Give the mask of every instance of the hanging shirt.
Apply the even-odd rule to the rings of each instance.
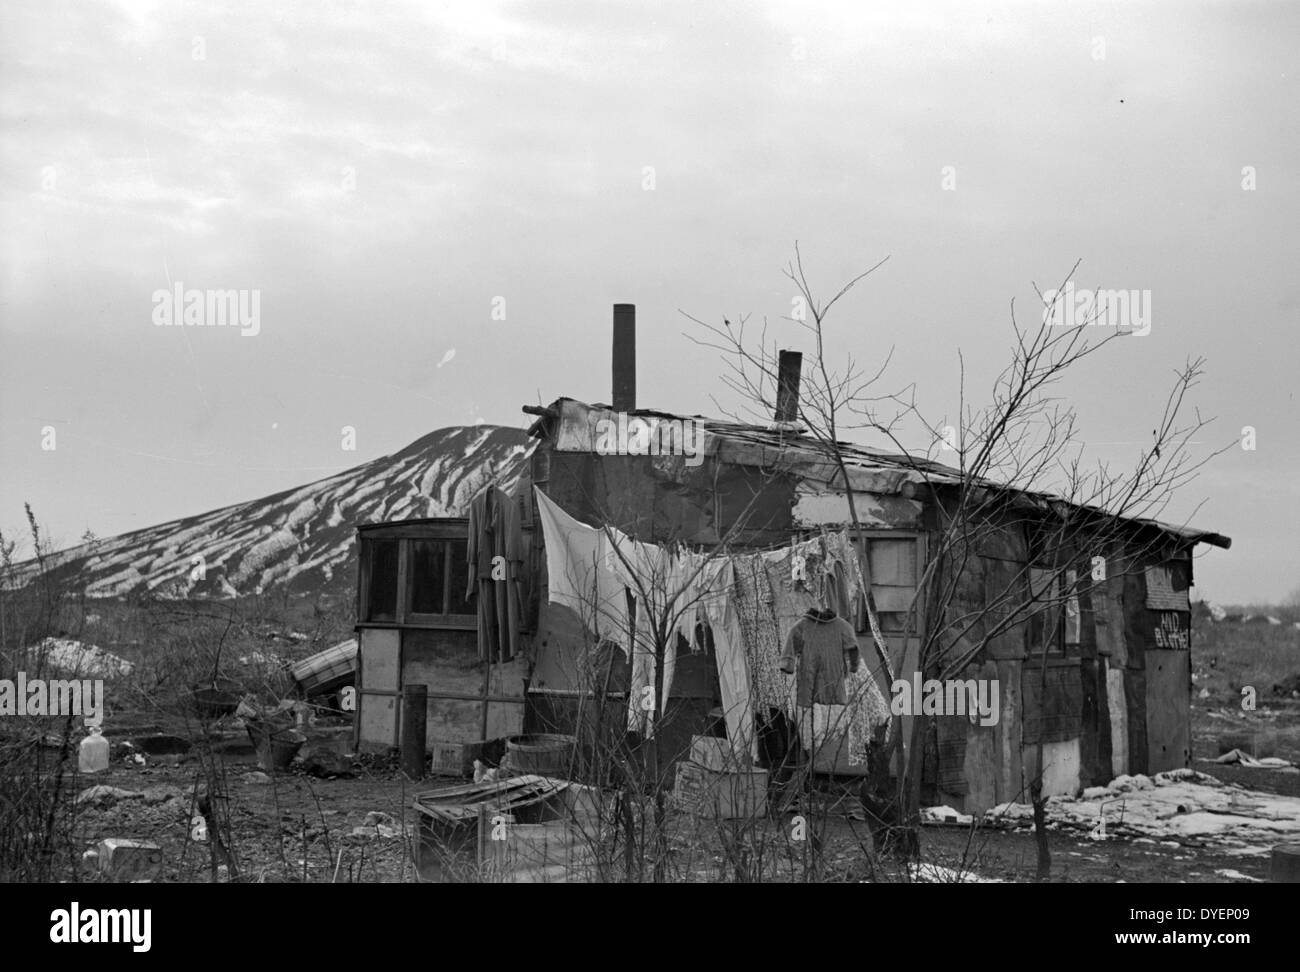
[[[781,671],[796,675],[796,704],[801,707],[809,707],[815,703],[841,705],[847,704],[844,680],[849,672],[857,670],[859,653],[856,635],[851,625],[832,611],[809,610],[794,627],[787,639],[781,662]]]

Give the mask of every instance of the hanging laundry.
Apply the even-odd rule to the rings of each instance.
[[[597,635],[620,645],[629,659],[631,671],[627,712],[627,729],[651,736],[654,730],[654,714],[671,696],[679,637],[696,646],[700,606],[727,597],[703,587],[712,581],[729,587],[731,575],[706,570],[709,556],[638,541],[609,526],[599,530],[576,521],[535,487],[545,544],[548,580],[548,601],[572,608]],[[662,701],[655,697],[654,689],[657,671]],[[661,672],[655,661],[662,656]]]
[[[866,764],[879,727],[885,727],[886,732],[883,743],[887,745],[889,728],[892,724],[890,708],[875,677],[867,670],[865,665],[860,665],[847,681],[849,723],[848,728],[849,763],[854,766]]]
[[[607,565],[610,559],[610,542],[624,536],[616,530],[599,530],[577,521],[552,501],[539,488],[533,487],[542,526],[546,553],[548,601],[566,606],[575,612],[596,636],[618,643],[627,653],[631,634],[625,585]]]
[[[496,486],[489,486],[477,494],[470,503],[468,533],[468,581],[467,598],[476,598],[478,622],[478,648],[480,660],[507,662],[518,653],[523,600],[522,583],[524,551],[518,506],[515,500]]]
[[[847,674],[858,669],[859,651],[856,634],[850,624],[830,610],[810,609],[790,632],[781,661],[781,671],[797,675],[796,701],[801,708],[816,704],[846,705],[845,681]]]
[[[779,670],[781,646],[774,606],[775,599],[766,567],[761,555],[739,555],[734,558],[735,607],[742,635],[745,656],[749,674],[753,706],[758,712],[773,708],[789,714],[793,712],[793,696],[791,682]]]
[[[843,705],[813,703],[807,710],[800,710],[799,729],[801,743],[817,762],[827,761],[834,765],[842,753],[850,766],[866,765],[879,728],[890,726],[890,714],[887,702],[876,683],[862,665],[845,679],[844,687],[847,703]]]
[[[745,638],[735,600],[735,561],[729,557],[716,557],[705,564],[698,584],[705,593],[700,601],[704,621],[711,631],[727,735],[735,752],[758,757],[758,746],[750,671],[745,648]]]

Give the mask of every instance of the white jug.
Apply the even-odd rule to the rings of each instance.
[[[82,773],[93,773],[108,769],[109,763],[109,742],[101,735],[101,730],[98,726],[90,727],[90,733],[81,741],[79,749],[79,768]]]

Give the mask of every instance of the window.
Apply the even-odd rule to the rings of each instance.
[[[449,518],[445,520],[377,525],[373,533],[361,532],[360,541],[359,616],[363,622],[455,629],[474,628],[476,621],[476,604],[468,595],[469,567],[465,520]]]
[[[1035,657],[1042,652],[1045,643],[1049,652],[1061,652],[1063,647],[1065,605],[1062,601],[1060,576],[1058,571],[1030,567],[1029,571],[1030,593],[1031,597],[1030,614],[1027,621],[1030,655]]]
[[[373,540],[366,544],[366,556],[365,619],[373,621],[396,621],[397,613],[399,562],[399,540]]]
[[[446,587],[448,579],[445,544],[441,541],[415,540],[411,542],[410,566],[411,570],[410,610],[414,613],[425,614],[444,614]]]
[[[919,552],[917,539],[912,536],[876,537],[868,538],[868,562],[873,596],[881,629],[885,633],[902,633],[909,628],[914,636],[917,632],[917,620],[911,617],[919,576]],[[859,618],[858,631],[870,630],[864,613]]]
[[[409,599],[411,615],[440,616],[459,614],[472,616],[475,612],[474,604],[467,599],[468,565],[466,540],[424,540],[410,540]]]

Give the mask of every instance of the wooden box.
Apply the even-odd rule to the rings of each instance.
[[[722,819],[746,819],[764,815],[767,811],[767,793],[768,775],[766,770],[757,768],[719,772],[689,761],[682,760],[677,766],[674,795],[681,808],[697,815]]]

